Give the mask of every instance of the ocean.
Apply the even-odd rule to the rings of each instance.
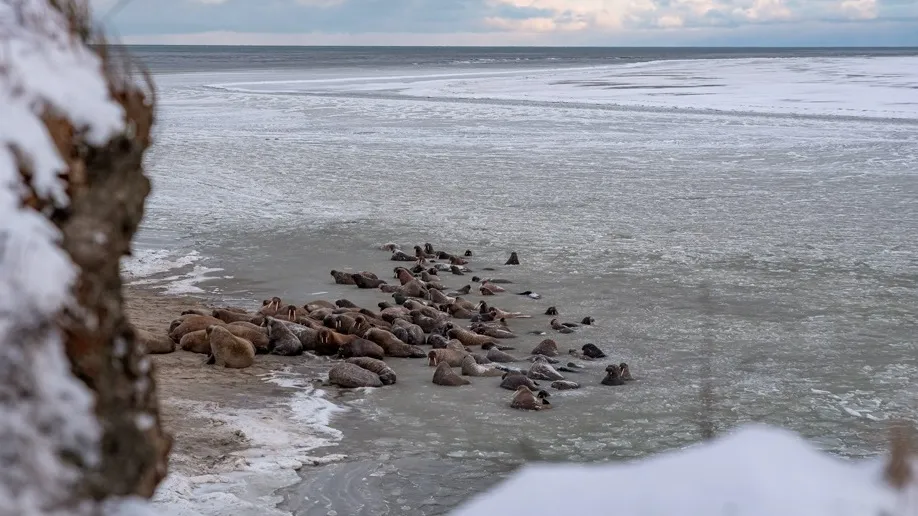
[[[293,302],[344,297],[371,306],[386,296],[332,284],[329,269],[372,270],[385,277],[394,265],[378,245],[391,241],[408,248],[424,241],[451,251],[474,250],[472,268],[492,266],[517,289],[539,291],[542,301],[503,293],[494,304],[536,315],[531,321],[510,323],[522,335],[512,343],[521,354],[544,338],[524,332],[543,329],[565,349],[593,341],[617,361],[628,361],[638,381],[622,389],[599,386],[600,368],[579,374],[582,390],[553,393],[554,410],[527,414],[508,409],[510,393],[483,379],[460,389],[437,388],[424,361],[396,360],[397,386],[331,398],[347,410],[331,419],[343,438],[332,447],[350,459],[301,473],[302,483],[285,488],[282,509],[295,514],[442,514],[529,459],[589,461],[624,460],[691,444],[711,429],[720,433],[748,420],[786,426],[843,457],[862,458],[884,449],[885,428],[894,417],[918,422],[918,60],[918,49],[729,49],[129,47],[130,52],[154,73],[159,119],[146,163],[154,187],[125,277],[138,285],[250,306],[274,294]],[[593,316],[598,324],[566,336],[553,333],[540,313],[556,305],[564,321]],[[520,252],[521,267],[501,267],[511,250]],[[449,288],[469,283],[468,277],[446,276]]]

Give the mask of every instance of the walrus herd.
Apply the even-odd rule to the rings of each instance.
[[[439,275],[462,276],[473,271],[468,267],[473,253],[469,249],[459,255],[436,250],[430,243],[413,247],[414,253],[404,253],[399,245],[390,243],[381,247],[391,253],[390,261],[407,263],[393,268],[393,280],[386,281],[370,271],[348,272],[333,269],[330,274],[336,284],[381,291],[392,301],[380,301],[375,309],[363,308],[346,299],[310,301],[300,306],[285,303],[279,296],[264,300],[255,312],[232,307],[187,310],[171,323],[167,336],[136,329],[137,338],[149,353],[169,353],[179,349],[208,356],[205,363],[230,368],[247,368],[255,363],[257,355],[267,354],[335,361],[328,373],[328,383],[343,388],[378,387],[396,384],[396,374],[384,360],[391,358],[425,358],[424,365],[433,369],[432,382],[437,385],[454,387],[472,384],[471,378],[497,378],[497,387],[513,391],[510,407],[525,410],[551,409],[550,393],[539,385],[544,382],[557,391],[581,388],[581,384],[564,376],[583,372],[588,366],[574,361],[564,362],[558,344],[551,338],[542,339],[528,353],[517,353],[518,346],[501,344],[521,337],[512,330],[507,320],[534,317],[530,314],[501,310],[492,300],[504,294],[523,295],[538,301],[542,296],[528,290],[518,293],[507,279],[473,276],[477,289],[468,284],[451,291]],[[559,310],[553,305],[543,312],[549,329],[562,334],[576,333],[580,327],[595,324],[590,315],[575,323],[559,321]],[[607,364],[601,386],[621,386],[633,380],[628,364],[622,362]],[[592,342],[570,350],[565,355],[586,362],[602,361],[608,356]],[[518,253],[513,251],[504,265],[520,265]],[[474,301],[466,299],[474,292],[490,299]],[[529,362],[528,368],[517,368],[509,364]],[[543,336],[545,331],[532,331]]]

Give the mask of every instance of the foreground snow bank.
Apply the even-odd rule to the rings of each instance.
[[[54,317],[69,300],[76,268],[59,245],[60,233],[45,216],[22,203],[30,195],[54,206],[65,206],[68,201],[65,184],[59,177],[67,168],[41,116],[47,112],[68,121],[91,144],[102,144],[123,127],[121,106],[111,101],[98,57],[72,35],[67,20],[45,0],[0,0],[0,463],[0,513],[21,516],[81,513],[68,498],[77,474],[70,461],[92,464],[98,459],[99,429],[93,413],[93,397],[90,391],[72,375]]]
[[[609,465],[527,465],[492,491],[479,496],[453,512],[453,516],[483,516],[505,514],[523,514],[530,516],[602,514],[672,516],[712,516],[716,515],[751,516],[799,515],[804,516],[869,516],[918,514],[915,508],[907,509],[901,496],[885,485],[878,462],[861,463],[847,462],[822,452],[795,434],[782,429],[751,425],[714,441],[635,462]]]

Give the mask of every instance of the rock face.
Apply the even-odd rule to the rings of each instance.
[[[99,146],[86,145],[66,120],[47,118],[46,124],[69,170],[66,178],[70,202],[66,209],[55,210],[49,218],[63,233],[62,246],[77,267],[78,275],[73,289],[76,305],[61,316],[65,348],[75,376],[84,382],[96,395],[96,414],[103,430],[99,464],[86,470],[83,487],[92,498],[100,499],[116,495],[152,496],[156,487],[166,475],[171,438],[161,426],[153,363],[145,354],[124,313],[120,267],[121,257],[130,254],[131,241],[144,213],[145,200],[150,191],[150,182],[144,174],[142,158],[149,145],[154,115],[152,84],[147,92],[139,88],[121,67],[125,63],[110,54],[113,49],[98,47],[111,97],[125,110],[125,131]],[[73,30],[87,40],[89,35],[87,18],[71,17]]]

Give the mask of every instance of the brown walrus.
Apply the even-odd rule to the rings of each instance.
[[[391,385],[396,383],[396,374],[386,363],[381,360],[367,357],[355,357],[346,359],[346,363],[352,363],[377,374],[384,385]]]
[[[470,385],[470,381],[456,374],[453,371],[447,362],[444,361],[439,363],[434,373],[432,381],[435,385],[450,386],[455,386]]]
[[[538,389],[538,384],[523,374],[521,373],[507,373],[503,375],[500,387],[509,390],[515,390],[522,385],[534,390]]]
[[[303,308],[309,313],[322,308],[333,309],[337,306],[326,300],[315,300],[304,304]]]
[[[461,365],[461,374],[465,376],[486,377],[490,377],[503,376],[504,372],[495,368],[479,365],[476,361],[474,357],[470,355],[466,355],[462,360]]]
[[[176,327],[170,331],[169,338],[175,342],[180,342],[182,337],[186,334],[194,331],[205,330],[209,326],[215,324],[224,325],[223,321],[213,317],[196,315],[191,315],[186,318]]]
[[[211,310],[205,309],[187,309],[183,311],[182,310],[181,315],[205,315],[203,316],[211,315]]]
[[[509,258],[505,263],[504,265],[518,265],[520,264],[518,256],[516,251],[512,252]]]
[[[338,307],[343,308],[360,308],[359,306],[350,301],[346,299],[337,299],[334,304]]]
[[[536,396],[526,385],[520,385],[517,389],[511,401],[510,408],[525,410],[542,410],[552,408],[547,399],[549,395],[546,391],[540,390]]]
[[[275,315],[280,308],[282,304],[282,299],[276,296],[268,300],[264,300],[262,306],[258,312],[266,316],[271,316]]]
[[[345,344],[359,338],[355,335],[343,335],[326,328],[321,328],[318,332],[315,350],[316,354],[321,355],[334,355],[338,354],[341,347]]]
[[[382,387],[383,383],[379,376],[375,373],[356,364],[345,362],[341,362],[332,367],[329,371],[329,383],[345,388],[374,387]]]
[[[555,306],[551,306],[546,310],[545,315],[554,316],[560,315],[556,307]]]
[[[387,282],[383,280],[368,277],[361,274],[351,274],[351,278],[352,277],[357,287],[363,289],[373,289],[377,288],[381,285],[387,284]]]
[[[163,354],[175,352],[176,347],[176,343],[168,336],[164,334],[157,334],[138,328],[134,328],[135,338],[145,352],[149,354]]]
[[[225,326],[228,331],[235,336],[242,338],[250,342],[253,346],[257,354],[265,354],[269,352],[269,344],[270,340],[266,332],[259,328],[243,322],[236,322]],[[243,326],[244,324],[248,324],[248,326]]]
[[[241,313],[224,309],[214,309],[210,315],[226,323],[240,322],[241,321],[248,322],[257,325],[261,325],[263,321],[264,317],[262,314],[255,314]]]
[[[385,353],[384,348],[373,342],[365,339],[359,338],[340,346],[339,355],[344,358],[359,357],[368,357],[380,360],[384,359]]]
[[[536,346],[530,354],[537,355],[542,355],[551,357],[555,357],[559,355],[558,347],[555,341],[551,339],[545,339]]]
[[[210,344],[207,338],[206,329],[185,333],[179,342],[180,349],[194,353],[207,354],[211,354]]]
[[[248,368],[254,363],[255,355],[255,349],[251,342],[233,335],[224,326],[212,325],[206,329],[207,339],[210,343],[211,354],[206,363],[231,368]]]
[[[494,339],[484,335],[480,335],[464,329],[455,326],[448,331],[448,336],[449,338],[458,340],[467,346],[482,346],[490,343],[495,345]]]
[[[363,334],[363,338],[374,342],[383,348],[387,356],[407,358],[422,358],[427,355],[418,347],[409,345],[395,337],[391,332],[377,328],[372,328]]]
[[[330,273],[333,277],[336,284],[345,285],[356,285],[355,281],[351,275],[351,274],[336,270],[331,270]]]
[[[433,349],[427,353],[428,365],[432,367],[438,366],[442,362],[446,362],[452,367],[460,367],[463,361],[469,354],[463,350],[459,350],[448,348],[439,348],[437,349]]]

